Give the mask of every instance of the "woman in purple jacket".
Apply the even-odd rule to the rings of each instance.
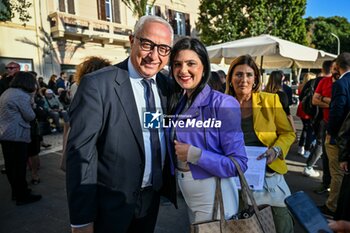
[[[236,187],[232,177],[238,175],[236,168],[228,156],[233,156],[237,161],[244,172],[247,168],[247,162],[240,122],[241,117],[239,104],[233,97],[223,94],[210,88],[207,84],[210,77],[210,63],[206,49],[199,40],[191,38],[183,38],[175,44],[170,57],[171,74],[175,81],[175,90],[170,100],[170,109],[168,127],[169,141],[168,146],[176,171],[177,180],[181,191],[189,208],[189,217],[191,223],[202,221],[211,220],[213,213],[215,191],[217,178],[221,178],[224,201],[225,218],[229,218],[238,211],[238,196]]]

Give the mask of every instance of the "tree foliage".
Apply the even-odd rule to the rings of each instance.
[[[340,52],[350,51],[350,24],[348,20],[343,17],[335,16],[333,17],[329,17],[327,18],[323,17],[319,17],[315,18],[309,17],[306,20],[307,34],[307,38],[310,46],[315,48],[324,50],[324,51],[332,53],[337,54],[338,46],[337,39],[330,33],[333,33],[339,37],[340,41]]]
[[[263,34],[270,34],[288,40],[303,44],[307,44],[306,35],[305,20],[302,18],[305,12],[306,4],[306,0],[215,0],[211,1],[201,0],[200,9],[200,14],[197,26],[201,39],[205,44],[210,45]]]
[[[18,17],[20,21],[24,23],[30,21],[28,20],[32,18],[30,15],[27,8],[31,7],[32,3],[31,3],[26,0],[0,0],[0,21],[11,21],[13,17],[14,19],[16,12],[18,15]]]
[[[122,1],[133,13],[133,15],[138,17],[139,18],[145,15],[146,15],[147,11],[147,0],[122,0]],[[156,1],[156,0],[153,0],[150,5],[152,8]]]

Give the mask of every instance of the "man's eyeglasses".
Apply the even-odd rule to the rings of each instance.
[[[5,67],[5,69],[10,70],[15,69],[20,67]]]
[[[158,54],[162,56],[166,56],[170,54],[171,50],[171,47],[167,45],[163,44],[157,44],[150,40],[143,38],[135,36],[135,38],[139,40],[140,42],[140,46],[142,50],[146,51],[150,51],[154,50],[154,47],[157,47]]]

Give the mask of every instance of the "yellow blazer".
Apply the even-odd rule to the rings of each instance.
[[[262,143],[268,147],[279,146],[282,150],[283,158],[285,158],[288,152],[290,147],[295,140],[296,136],[290,123],[282,107],[281,103],[277,94],[268,93],[262,92],[257,93],[253,93],[252,96],[253,118],[253,124],[255,132],[258,138]],[[267,166],[278,173],[283,174],[287,173],[287,167],[286,163],[284,159],[277,158],[277,159]]]

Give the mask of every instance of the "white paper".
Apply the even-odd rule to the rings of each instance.
[[[257,157],[262,154],[267,150],[267,147],[246,146],[245,148],[248,159],[248,168],[244,174],[248,184],[252,190],[262,190],[263,188],[265,175],[266,165],[266,158],[260,159],[262,160],[257,160]],[[237,177],[234,177],[238,188],[240,189],[241,187],[238,175]]]

